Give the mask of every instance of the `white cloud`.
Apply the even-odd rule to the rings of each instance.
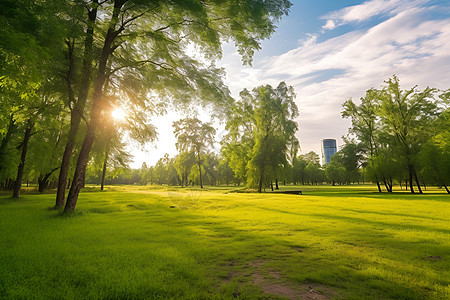
[[[361,4],[348,7],[332,12],[324,16],[323,19],[327,20],[325,25],[321,28],[331,30],[339,26],[353,22],[361,22],[366,21],[376,16],[385,15],[391,16],[410,8],[420,6],[430,1],[428,0],[413,0],[409,1],[399,0],[370,0]]]
[[[330,19],[328,19],[325,25],[321,27],[326,30],[331,30],[337,27],[336,26],[336,25],[334,20]]]

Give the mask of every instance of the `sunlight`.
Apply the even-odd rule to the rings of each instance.
[[[111,112],[112,118],[116,121],[121,121],[125,120],[126,114],[126,113],[123,109],[119,108],[117,108]]]

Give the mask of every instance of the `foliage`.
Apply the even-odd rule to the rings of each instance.
[[[296,143],[295,133],[297,129],[297,124],[294,120],[298,115],[298,109],[294,101],[295,95],[293,88],[282,82],[276,88],[266,85],[254,88],[251,92],[245,89],[240,93],[241,101],[236,102],[231,109],[227,124],[227,128],[230,132],[223,142],[224,153],[229,161],[231,167],[239,180],[246,180],[249,187],[258,187],[258,191],[261,192],[263,185],[283,176],[282,171],[288,163],[288,152],[290,143]]]
[[[358,106],[350,99],[343,104],[342,116],[351,119],[352,123],[349,133],[354,134],[359,141],[365,156],[364,160],[368,160],[367,169],[371,179],[377,183],[380,193],[381,191],[380,182],[384,183],[387,191],[391,192],[394,181],[400,182],[407,181],[411,192],[414,193],[414,183],[422,194],[421,182],[429,182],[432,176],[430,170],[434,168],[429,153],[433,152],[432,140],[439,140],[439,135],[444,132],[439,124],[448,101],[448,91],[444,91],[436,97],[438,90],[427,87],[424,91],[419,91],[414,87],[408,90],[401,90],[398,77],[393,76],[381,90],[371,89],[366,92],[366,96],[361,98],[361,102]]]

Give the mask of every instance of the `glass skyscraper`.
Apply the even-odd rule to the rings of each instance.
[[[330,164],[331,158],[337,151],[337,147],[336,140],[334,139],[323,139],[321,144],[322,156],[322,165]]]

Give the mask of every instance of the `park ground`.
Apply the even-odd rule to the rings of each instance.
[[[288,187],[303,190],[303,195],[245,193],[238,189],[225,187],[200,189],[147,186],[115,186],[101,192],[95,187],[85,189],[80,196],[75,214],[65,215],[51,209],[56,195],[26,191],[17,201],[4,194],[0,198],[0,298],[67,299],[142,299],[412,299],[450,299],[450,197],[442,190],[430,190],[424,195],[412,195],[402,191],[378,194],[375,186],[362,185],[346,187]]]

